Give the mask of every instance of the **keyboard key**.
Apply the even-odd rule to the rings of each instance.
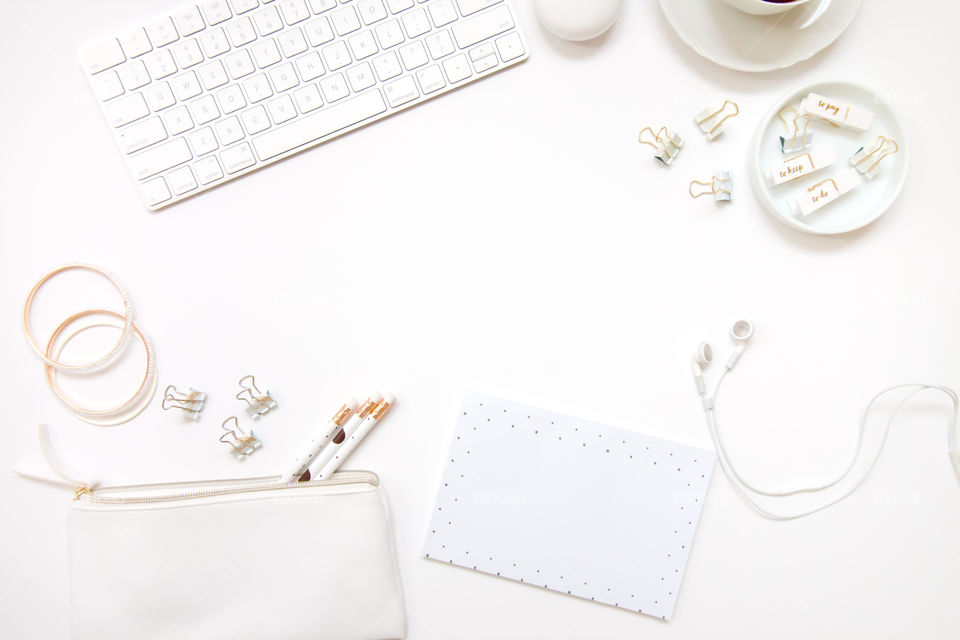
[[[507,62],[522,56],[525,51],[518,33],[514,32],[506,36],[497,39],[496,44],[498,51],[503,62]]]
[[[322,49],[323,57],[327,67],[331,71],[339,69],[350,64],[351,60],[346,44],[341,40]]]
[[[505,5],[471,18],[463,20],[452,27],[454,38],[460,48],[466,48],[509,29],[515,25],[509,9]]]
[[[258,67],[263,68],[281,61],[281,55],[274,39],[265,39],[258,42],[252,46],[253,55]]]
[[[407,70],[411,70],[417,67],[424,65],[428,62],[428,58],[421,41],[415,41],[400,47],[399,52],[404,65]]]
[[[280,30],[284,26],[276,6],[267,6],[253,14],[253,19],[256,24],[258,31],[261,36],[265,36]]]
[[[129,162],[133,176],[139,180],[152,176],[190,160],[192,156],[185,138],[175,138],[174,140],[153,147],[130,158]]]
[[[301,113],[306,113],[322,106],[323,104],[319,90],[315,84],[309,84],[294,91],[293,96],[298,108]]]
[[[296,73],[291,63],[286,63],[271,70],[269,75],[274,87],[277,92],[281,92],[291,88],[299,84]]]
[[[364,63],[347,69],[347,78],[353,91],[358,92],[374,85],[376,81],[374,77],[372,69],[368,63]]]
[[[181,35],[185,37],[198,32],[205,28],[205,24],[196,6],[191,6],[177,12],[174,17],[177,27]]]
[[[119,76],[116,71],[108,70],[95,76],[90,80],[95,94],[102,102],[124,94],[124,89]]]
[[[118,132],[118,139],[121,149],[126,153],[132,153],[167,138],[167,134],[159,116],[155,116],[129,125]]]
[[[211,95],[206,95],[190,104],[190,109],[197,124],[205,124],[221,116]]]
[[[155,80],[160,79],[171,75],[177,71],[177,66],[169,49],[160,49],[146,55],[143,59],[151,76]]]
[[[233,84],[215,94],[220,111],[226,115],[238,110],[246,106],[246,102],[242,92],[237,84]]]
[[[336,7],[337,3],[336,0],[310,0],[310,5],[314,13],[317,14],[327,11]]]
[[[311,15],[303,0],[280,0],[279,7],[285,21],[288,25],[293,25],[306,19]]]
[[[399,44],[404,41],[404,36],[398,20],[393,19],[375,27],[375,32],[380,44],[381,48],[386,49]]]
[[[460,54],[443,62],[444,70],[450,83],[454,84],[469,77],[472,73],[466,55]]]
[[[460,12],[464,17],[498,3],[503,0],[457,0],[457,3],[460,9]]]
[[[197,188],[197,184],[192,171],[189,166],[184,166],[169,173],[166,177],[172,190],[175,195],[181,195]]]
[[[200,184],[205,185],[215,181],[223,177],[223,173],[216,156],[209,156],[193,164],[193,167]]]
[[[257,38],[253,25],[249,17],[241,17],[230,22],[226,27],[226,31],[231,43],[234,47],[238,47],[253,41]]]
[[[414,0],[387,0],[387,5],[391,13],[395,14],[410,8],[414,6]]]
[[[199,45],[195,39],[187,39],[176,44],[171,47],[177,64],[183,69],[199,64],[204,59]]]
[[[147,33],[151,41],[155,47],[161,47],[177,40],[179,36],[172,20],[170,17],[162,17],[152,22],[146,26]]]
[[[311,53],[296,60],[297,68],[303,81],[309,81],[321,76],[325,71],[319,55],[316,51]]]
[[[272,96],[273,92],[266,77],[262,72],[249,78],[243,81],[243,87],[246,94],[251,103],[258,102]]]
[[[384,86],[384,92],[391,107],[396,107],[416,99],[419,96],[414,79],[410,76],[405,76],[398,80]]]
[[[198,69],[199,75],[204,88],[208,90],[224,85],[228,82],[228,77],[224,69],[222,64],[218,59],[203,66]]]
[[[171,198],[172,196],[162,176],[145,182],[140,185],[140,189],[144,200],[147,205],[152,207]]]
[[[388,14],[383,4],[382,0],[360,0],[357,4],[357,9],[364,24],[369,25],[386,18]]]
[[[338,34],[342,36],[352,32],[360,28],[360,22],[353,7],[349,6],[333,13],[331,17],[334,28]]]
[[[126,65],[119,67],[117,71],[120,79],[125,89],[129,91],[144,86],[150,82],[150,77],[142,60],[134,60]]]
[[[189,71],[171,79],[170,83],[177,100],[183,101],[196,96],[202,93],[202,88],[193,71]]]
[[[183,105],[180,105],[165,112],[162,117],[164,126],[170,135],[177,135],[190,129],[194,126],[187,107]]]
[[[292,99],[289,95],[283,95],[267,103],[267,107],[275,124],[280,124],[296,117],[297,112]]]
[[[312,47],[316,47],[329,41],[333,40],[334,36],[333,32],[326,17],[322,17],[307,23],[304,26],[307,38]]]
[[[263,106],[258,106],[243,112],[241,115],[244,126],[248,134],[251,135],[264,131],[271,126],[267,113]]]
[[[329,103],[346,97],[349,93],[343,74],[337,73],[323,79],[318,83],[325,99]]]
[[[238,15],[253,10],[259,6],[258,0],[231,0],[231,4],[233,8],[234,13]]]
[[[80,55],[83,64],[89,74],[94,74],[117,65],[125,61],[126,58],[118,40],[112,39],[83,50]]]
[[[433,65],[417,72],[416,76],[423,94],[426,95],[442,89],[446,84],[441,71],[439,65]]]
[[[119,37],[120,44],[127,58],[133,58],[143,54],[152,50],[152,46],[144,28],[137,28]]]
[[[394,52],[388,52],[388,53],[373,60],[373,65],[379,80],[382,81],[398,76],[402,73],[402,68]]]
[[[374,90],[363,93],[358,96],[303,117],[283,127],[273,130],[253,139],[253,144],[260,159],[265,160],[277,156],[324,137],[384,112],[387,108],[379,91]]]
[[[226,146],[240,140],[245,136],[239,120],[235,115],[218,122],[213,126],[218,140],[221,146]]]
[[[209,0],[201,3],[201,8],[206,18],[207,24],[212,26],[229,19],[232,15],[225,0]]]
[[[446,56],[454,52],[455,50],[449,31],[450,30],[441,30],[426,37],[425,41],[430,52],[431,57],[435,60]]]
[[[145,97],[150,108],[154,111],[158,111],[173,105],[176,101],[168,82],[162,82],[158,83],[154,83],[144,90]]]
[[[119,127],[149,114],[150,112],[144,97],[141,93],[137,93],[119,98],[105,105],[105,109],[108,121],[115,127]]]
[[[378,52],[372,31],[362,31],[349,38],[349,42],[354,58],[359,61],[372,55]]]
[[[431,27],[425,11],[422,8],[417,10],[404,14],[402,18],[403,25],[409,38],[413,38],[428,32]]]
[[[304,35],[299,27],[295,27],[281,33],[277,38],[284,57],[291,57],[307,50],[308,48]]]
[[[209,127],[205,127],[188,135],[189,142],[194,151],[194,155],[199,156],[203,155],[217,149],[218,145],[212,129]]]
[[[429,5],[428,4],[430,14],[435,27],[441,27],[457,20],[459,16],[453,4],[452,0],[437,0]]]
[[[482,73],[498,65],[499,61],[495,54],[491,54],[474,62],[473,65],[477,73]]]
[[[205,31],[198,37],[203,51],[207,57],[214,57],[227,52],[230,48],[226,34],[222,28],[216,28]]]
[[[252,73],[256,70],[248,51],[245,49],[241,49],[230,54],[223,59],[230,74],[231,78],[236,79],[243,77]]]
[[[476,61],[481,59],[494,53],[494,44],[488,42],[474,48],[469,51],[471,60]]]
[[[243,143],[221,152],[220,158],[227,173],[234,173],[250,166],[256,162],[248,142]]]

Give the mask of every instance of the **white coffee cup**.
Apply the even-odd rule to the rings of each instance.
[[[795,0],[783,2],[774,2],[767,0],[722,0],[727,4],[747,13],[755,15],[771,15],[784,12],[806,3],[811,0]]]

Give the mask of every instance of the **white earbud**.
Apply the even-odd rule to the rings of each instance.
[[[708,365],[713,359],[713,350],[711,345],[706,342],[701,342],[698,347],[696,352],[692,360],[692,368],[698,392],[703,396],[706,392],[706,386],[703,377],[703,368]]]
[[[734,324],[731,329],[731,336],[736,343],[734,351],[726,363],[726,367],[729,371],[733,368],[746,348],[747,343],[754,334],[754,326],[752,322],[745,319],[741,319]]]

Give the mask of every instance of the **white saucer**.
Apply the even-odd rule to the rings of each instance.
[[[795,229],[809,233],[825,235],[844,233],[866,226],[878,218],[889,208],[901,191],[906,178],[909,162],[909,147],[900,120],[892,108],[874,91],[858,84],[842,81],[831,81],[812,84],[792,91],[777,102],[764,117],[756,132],[751,153],[750,177],[754,192],[761,203],[776,219]],[[779,146],[779,137],[784,131],[784,126],[777,114],[787,106],[795,107],[811,92],[873,111],[870,129],[863,133],[834,127],[824,123],[812,122],[808,130],[814,134],[812,149],[830,147],[836,152],[836,163],[804,178],[773,187],[769,187],[763,174],[792,154],[783,154]],[[790,203],[811,185],[850,168],[849,159],[861,146],[871,148],[879,134],[897,141],[900,151],[884,159],[874,180],[863,180],[861,185],[800,221],[791,210]]]
[[[784,68],[811,57],[833,42],[846,28],[858,10],[862,0],[813,0],[787,12],[769,16],[757,16],[746,14],[720,0],[660,0],[661,9],[679,37],[700,55],[724,67],[747,72],[761,72]]]

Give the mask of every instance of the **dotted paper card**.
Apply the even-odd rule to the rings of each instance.
[[[670,620],[715,460],[714,452],[578,419],[468,391],[463,402],[423,550],[428,558]]]

